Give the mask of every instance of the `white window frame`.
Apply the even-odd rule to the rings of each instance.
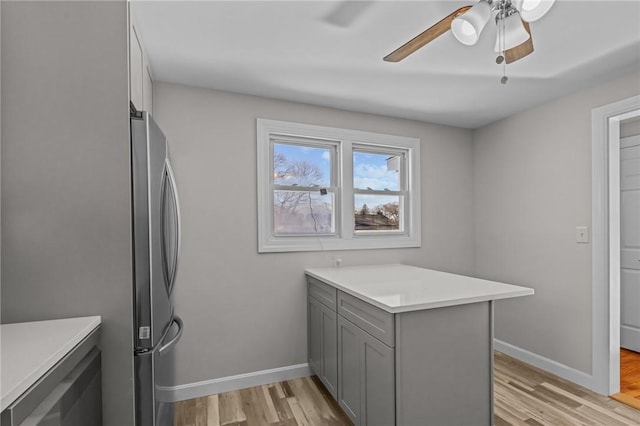
[[[272,120],[257,118],[257,166],[258,252],[281,252],[370,249],[421,247],[420,139],[415,138]],[[315,139],[320,144],[337,144],[335,160],[332,164],[335,181],[334,194],[335,234],[275,236],[273,228],[273,197],[272,172],[273,160],[272,139],[280,139],[290,141],[300,140],[307,144],[313,144]],[[353,171],[353,148],[361,151],[372,152],[403,152],[405,156],[401,186],[404,202],[403,227],[402,231],[355,231]]]

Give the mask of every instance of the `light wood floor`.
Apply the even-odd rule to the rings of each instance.
[[[320,382],[317,377],[313,376],[219,394],[180,402],[176,404],[175,419],[175,426],[269,426],[273,425],[290,426],[336,426],[352,424]]]
[[[600,425],[604,426],[623,425],[640,425],[640,411],[607,397],[595,393],[560,378],[511,358],[501,353],[496,353],[494,377],[495,385],[495,426],[512,425],[551,425],[555,426],[568,425]]]
[[[640,353],[635,352],[621,348],[620,357],[620,393],[611,396],[615,399],[640,410]]]
[[[521,426],[544,425],[554,426],[575,425],[591,425],[612,426],[619,425],[640,426],[640,411],[551,375],[500,353],[496,353],[494,377],[495,383],[495,426],[514,425]],[[280,425],[287,426],[308,425],[313,426],[352,425],[315,376],[298,379],[180,402],[176,404],[175,426],[263,426]]]

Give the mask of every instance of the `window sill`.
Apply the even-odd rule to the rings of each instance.
[[[419,238],[403,235],[379,237],[381,236],[364,235],[362,236],[356,236],[352,239],[343,239],[322,237],[301,239],[298,236],[295,241],[285,238],[272,239],[268,241],[259,241],[258,253],[283,252],[312,251],[329,251],[354,250],[408,248],[417,248],[421,247],[421,242]]]

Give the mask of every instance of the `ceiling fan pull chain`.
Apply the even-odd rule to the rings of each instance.
[[[500,41],[500,49],[501,53],[499,57],[501,60],[497,63],[502,63],[503,73],[500,81],[503,85],[508,82],[508,78],[506,75],[506,61],[504,60],[505,50],[505,22],[504,18],[500,20],[501,25],[501,29],[499,24],[498,29]]]

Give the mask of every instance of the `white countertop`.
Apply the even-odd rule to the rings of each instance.
[[[328,268],[314,268],[304,271],[309,275],[391,313],[397,313],[450,306],[530,295],[534,295],[534,290],[529,288],[410,266],[394,264],[395,265],[380,265]]]
[[[102,320],[99,316],[74,318],[0,325],[0,388],[1,394],[0,411],[5,409],[27,390],[43,375],[97,327]]]

